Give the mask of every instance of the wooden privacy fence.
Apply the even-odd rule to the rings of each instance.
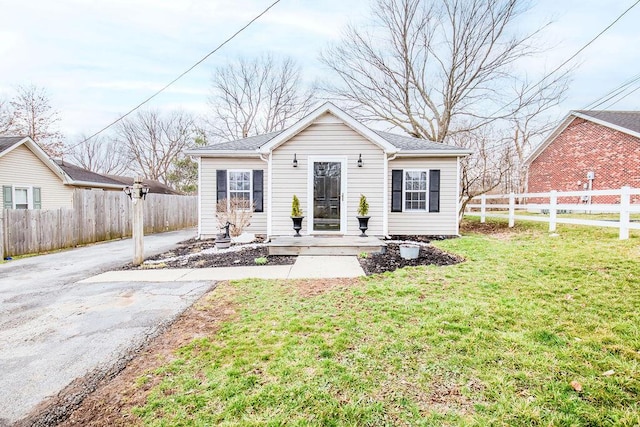
[[[132,236],[132,201],[123,192],[109,191],[96,191],[76,189],[73,195],[73,209],[64,208],[51,210],[38,210],[3,209],[0,230],[0,253],[3,257],[42,252],[102,241]],[[191,227],[197,225],[197,197],[191,196],[148,194],[144,203],[144,233],[149,234]]]
[[[629,239],[629,229],[640,230],[640,222],[631,222],[631,214],[640,213],[640,189],[626,187],[620,189],[602,190],[568,191],[569,192],[552,191],[545,193],[538,193],[490,195],[482,195],[471,199],[464,214],[468,216],[480,216],[481,222],[485,222],[485,217],[508,218],[509,227],[514,227],[516,219],[521,220],[548,222],[550,232],[556,231],[557,224],[575,224],[580,225],[619,228],[619,239]],[[562,217],[557,217],[558,213],[612,213],[617,215],[617,219],[593,219]],[[542,213],[546,215],[530,215],[516,214],[517,210]]]

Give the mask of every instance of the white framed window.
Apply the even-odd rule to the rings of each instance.
[[[28,185],[2,185],[2,207],[5,209],[41,209],[42,205],[42,192],[41,187],[36,187]]]
[[[428,174],[428,170],[404,170],[404,174],[403,203],[405,211],[426,211],[428,206],[427,204],[428,196],[427,192],[428,186],[427,178]]]
[[[30,200],[31,199],[30,194],[31,193],[30,188],[26,187],[14,187],[13,196],[14,205],[14,209],[28,209],[31,207]]]
[[[252,198],[252,170],[229,170],[227,174],[227,200],[236,199],[242,200],[247,202],[248,206],[252,206],[253,201]]]

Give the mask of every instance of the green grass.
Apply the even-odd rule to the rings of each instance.
[[[519,223],[514,234],[507,232],[494,236],[472,235],[436,243],[441,248],[464,256],[468,261],[455,266],[409,268],[363,280],[361,285],[334,288],[320,295],[306,297],[289,281],[245,281],[228,284],[234,292],[213,292],[213,299],[232,294],[238,315],[224,324],[218,333],[177,350],[178,359],[153,373],[163,379],[150,393],[146,405],[133,411],[145,424],[163,426],[248,425],[354,426],[402,425],[609,426],[640,425],[640,251],[638,237],[619,242],[616,230],[563,226],[556,238],[545,233],[543,224]],[[583,385],[580,393],[571,388],[572,380]]]

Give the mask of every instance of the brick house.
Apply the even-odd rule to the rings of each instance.
[[[640,189],[640,111],[583,111],[571,111],[561,123],[531,154],[525,161],[524,166],[528,168],[527,181],[527,192],[533,193],[553,190],[564,191],[573,191],[589,189],[618,189],[625,185]],[[592,202],[601,203],[615,203],[617,198],[609,197],[594,197]],[[562,200],[561,202],[576,203],[576,200]]]

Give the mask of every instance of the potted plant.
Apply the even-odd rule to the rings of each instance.
[[[301,209],[299,200],[296,195],[293,195],[292,203],[291,218],[293,222],[293,228],[296,232],[295,237],[301,237],[300,233],[299,233],[302,228],[302,222],[304,217]]]
[[[370,218],[368,215],[369,205],[365,196],[361,194],[359,204],[358,210],[358,214],[357,218],[359,222],[359,229],[362,231],[360,237],[368,237],[365,233],[368,228],[368,222]]]

